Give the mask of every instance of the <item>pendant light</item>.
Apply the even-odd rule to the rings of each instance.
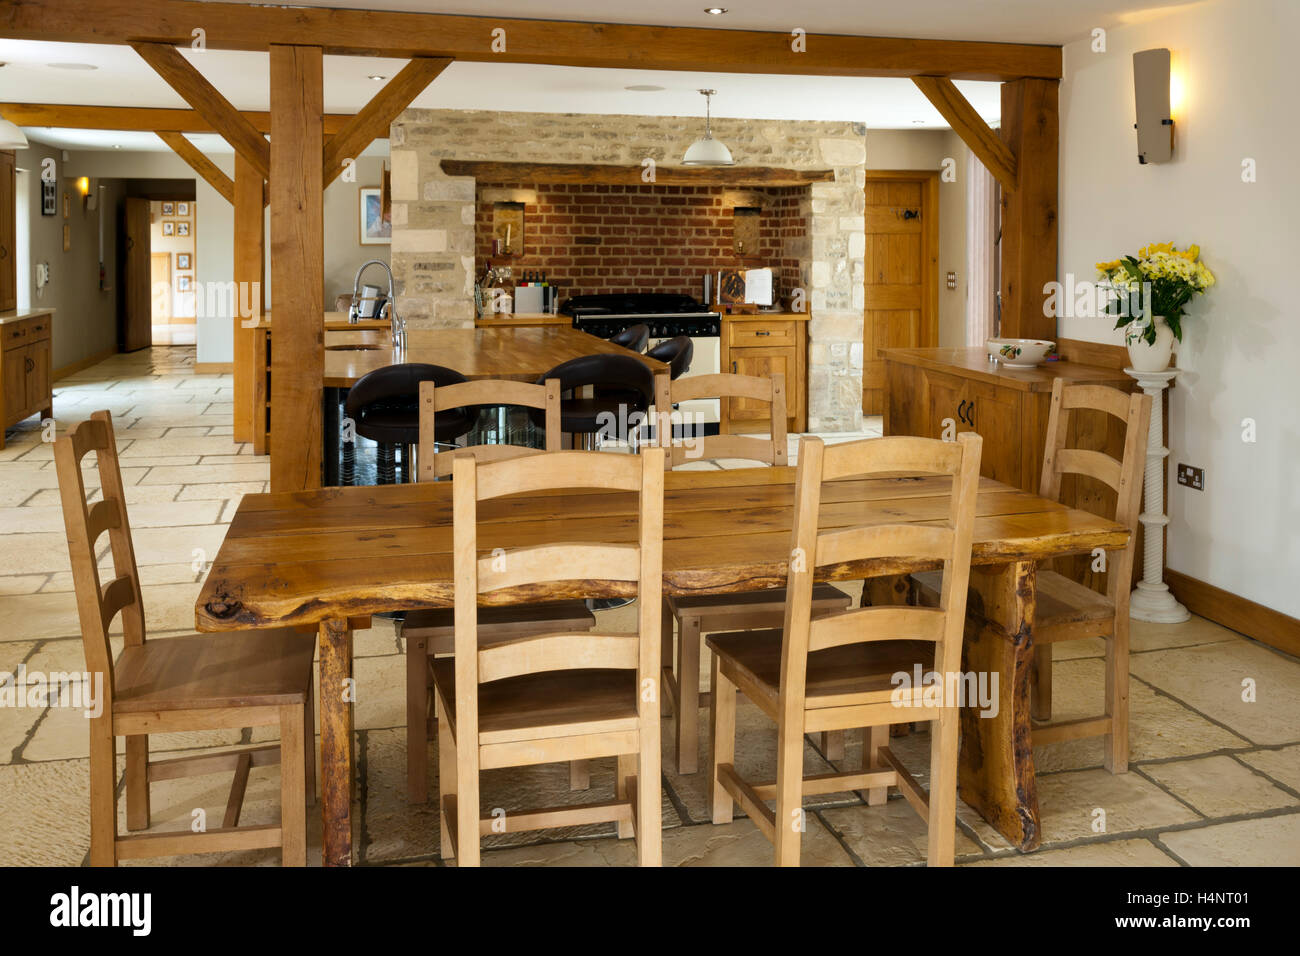
[[[703,137],[697,140],[688,148],[682,161],[683,165],[692,166],[727,166],[736,165],[731,153],[725,144],[713,138],[711,128],[711,97],[717,91],[713,90],[699,90],[706,97],[706,129]]]
[[[18,126],[7,120],[0,118],[0,150],[26,149],[29,144],[26,136]]]

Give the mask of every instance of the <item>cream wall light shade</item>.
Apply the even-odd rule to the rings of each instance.
[[[0,119],[0,149],[6,150],[27,148],[29,144],[26,136],[18,126],[9,121]]]

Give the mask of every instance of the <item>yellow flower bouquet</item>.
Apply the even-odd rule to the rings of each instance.
[[[1148,244],[1135,255],[1097,264],[1098,276],[1113,293],[1107,304],[1107,313],[1117,315],[1116,329],[1137,323],[1136,329],[1128,334],[1131,339],[1141,338],[1154,346],[1156,337],[1155,323],[1144,319],[1149,316],[1164,317],[1176,339],[1181,342],[1181,319],[1186,305],[1193,297],[1206,291],[1215,283],[1215,277],[1200,259],[1200,248],[1194,244],[1181,251],[1169,242]]]

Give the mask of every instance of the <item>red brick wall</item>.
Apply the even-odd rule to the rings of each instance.
[[[760,247],[753,256],[738,257],[733,253],[733,209],[723,204],[724,187],[655,185],[503,184],[479,183],[476,226],[476,275],[481,275],[488,261],[512,266],[517,281],[524,271],[545,271],[549,282],[560,287],[561,300],[572,295],[640,291],[701,295],[701,275],[723,268],[773,267],[777,272],[778,294],[788,294],[800,281],[799,259],[789,253],[785,240],[807,238],[808,187],[776,187],[746,192],[763,193],[766,200],[760,220]],[[525,252],[521,257],[491,259],[493,203],[482,198],[485,189],[534,189],[538,201],[525,206]]]

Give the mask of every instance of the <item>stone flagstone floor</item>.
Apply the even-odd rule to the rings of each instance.
[[[1034,854],[1020,855],[961,803],[957,862],[972,865],[1300,865],[1300,662],[1207,621],[1195,618],[1182,626],[1133,625],[1132,770],[1116,777],[1103,771],[1098,740],[1036,748],[1044,845]],[[231,438],[230,376],[193,374],[193,349],[170,347],[120,355],[57,383],[54,402],[60,429],[104,407],[114,413],[150,638],[162,639],[191,630],[204,559],[213,557],[242,495],[267,489],[268,462]],[[0,671],[81,671],[84,667],[52,454],[35,418],[8,432],[0,458]],[[0,707],[0,865],[84,864],[89,846],[86,723],[76,710]],[[360,864],[440,865],[438,822],[432,804],[412,808],[405,799],[404,666],[400,634],[392,621],[376,619],[374,628],[356,635],[357,853]],[[918,865],[924,861],[925,826],[900,797],[871,809],[854,793],[811,798],[803,850],[804,865]],[[704,775],[678,776],[664,725],[664,859],[670,865],[769,865],[771,846],[745,817],[716,828],[707,819]],[[608,826],[487,837],[484,865],[629,865],[635,850]],[[612,767],[597,761],[589,793],[570,794],[565,766],[487,772],[484,781],[485,806],[551,805],[612,797]],[[1066,719],[1094,713],[1102,692],[1101,641],[1055,646],[1057,716]],[[154,826],[188,827],[194,807],[220,817],[230,782],[225,774],[153,785]],[[775,729],[742,703],[736,763],[743,774],[774,776]],[[247,730],[156,736],[152,748],[160,755],[263,740],[265,735]],[[278,813],[278,770],[254,771],[242,823],[272,822]],[[276,864],[277,851],[166,859],[174,865]],[[922,781],[928,768],[928,734],[894,740],[895,751]],[[822,773],[832,767],[810,737],[805,748],[806,769]],[[309,813],[310,860],[319,863],[319,815]],[[1242,680],[1256,681],[1256,701],[1242,701]],[[856,761],[860,744],[850,740],[845,760]]]

